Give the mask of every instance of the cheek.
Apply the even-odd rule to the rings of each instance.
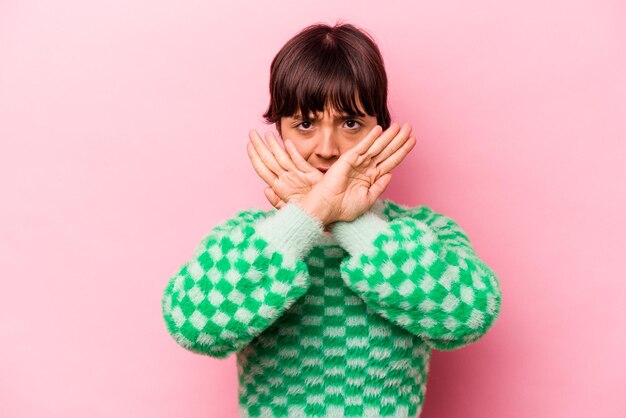
[[[284,139],[289,139],[295,147],[297,151],[304,159],[308,161],[309,156],[312,154],[313,150],[310,145],[310,143],[304,142],[292,135],[290,136],[284,134]],[[284,142],[282,146],[285,146]]]
[[[367,132],[363,130],[360,133],[347,136],[340,141],[339,144],[340,153],[343,154],[353,148],[361,141],[367,136]]]
[[[312,141],[301,140],[296,134],[290,134],[286,132],[284,138],[290,140],[293,144],[300,155],[306,160],[307,160],[314,150],[312,146]]]
[[[304,159],[308,161],[309,158],[313,152],[313,149],[310,144],[306,144],[295,142],[294,143],[299,153]]]

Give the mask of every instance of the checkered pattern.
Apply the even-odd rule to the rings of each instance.
[[[375,311],[423,340],[431,347],[442,350],[452,350],[474,342],[485,334],[498,316],[501,303],[501,293],[496,275],[475,253],[466,234],[455,221],[424,206],[410,208],[387,201],[382,215],[388,222],[387,227],[375,239],[341,266],[341,272],[347,286],[361,296]],[[343,235],[352,231],[356,234],[364,227],[357,222],[343,224]]]
[[[235,216],[217,227],[201,241],[193,256],[169,282],[164,292],[162,307],[168,331],[180,345],[194,352],[222,358],[242,348],[255,336],[259,334],[278,318],[293,302],[305,293],[309,285],[306,263],[287,258],[274,248],[268,248],[268,242],[255,234],[254,223],[267,215],[260,208],[240,212]]]
[[[384,416],[401,417],[416,416],[424,398],[430,351],[419,339],[376,314],[361,298],[345,286],[340,276],[340,264],[348,255],[339,245],[316,246],[305,259],[310,271],[311,285],[306,295],[265,332],[237,354],[239,378],[239,392],[242,416],[317,417],[380,417]]]
[[[163,297],[162,308],[168,331],[180,345],[191,351],[221,358],[236,352],[241,417],[414,417],[421,414],[432,348],[453,349],[474,341],[486,332],[499,312],[500,292],[495,275],[474,253],[466,236],[453,221],[424,207],[406,208],[385,200],[378,207],[379,223],[369,231],[372,241],[362,231],[368,221],[341,223],[342,239],[321,239],[299,247],[317,227],[302,215],[289,217],[286,210],[265,212],[255,209],[244,211],[215,228],[202,241],[193,256],[167,284]],[[276,221],[271,226],[277,237],[294,236],[292,241],[277,240],[259,232],[271,217]],[[351,228],[361,228],[350,243],[346,241]],[[301,258],[292,255],[305,253]]]

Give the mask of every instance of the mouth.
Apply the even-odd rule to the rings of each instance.
[[[317,167],[317,169],[323,173],[325,173],[328,169],[329,168],[325,168]]]

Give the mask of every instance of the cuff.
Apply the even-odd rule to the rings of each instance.
[[[256,232],[271,245],[275,246],[278,251],[286,256],[301,259],[309,252],[315,242],[323,232],[324,228],[321,220],[311,216],[301,208],[298,204],[292,202],[287,204],[275,212],[275,214],[260,221],[256,227]]]
[[[373,246],[374,239],[389,227],[389,222],[379,217],[373,212],[369,210],[350,222],[346,222],[342,221],[336,222],[330,227],[331,233],[341,247],[348,251],[352,255],[364,253]]]

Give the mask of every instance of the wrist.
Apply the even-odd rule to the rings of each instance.
[[[327,204],[321,199],[310,193],[301,198],[297,203],[305,212],[311,216],[317,218],[325,227],[332,222],[330,215],[329,205]]]
[[[390,225],[388,221],[383,219],[377,215],[371,210],[369,210],[350,221],[341,221],[334,223],[331,229],[331,233],[340,245],[340,246],[353,255],[358,254],[369,254],[375,240],[379,235],[387,231]]]

